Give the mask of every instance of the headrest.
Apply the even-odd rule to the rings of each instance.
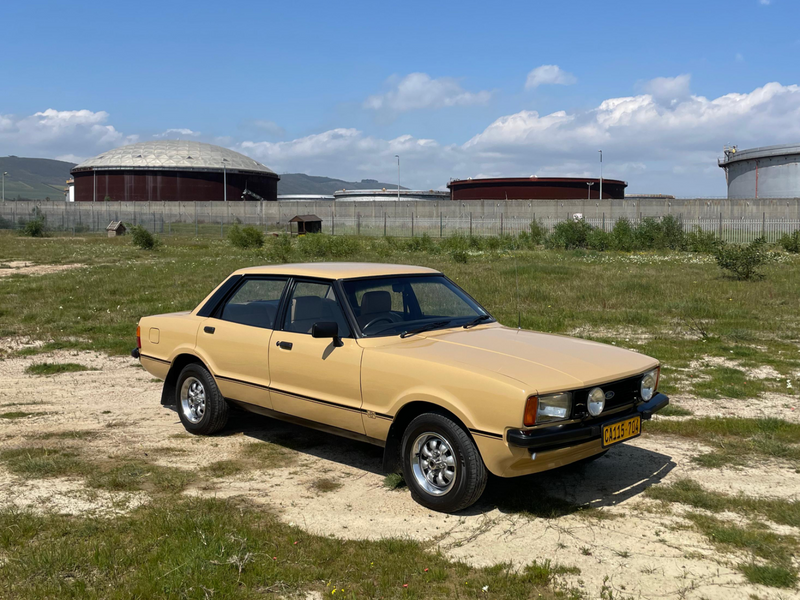
[[[361,305],[361,315],[391,312],[391,294],[387,291],[371,291],[365,293],[362,298]]]
[[[303,296],[294,298],[292,306],[292,322],[317,319],[323,317],[323,299],[316,296]]]

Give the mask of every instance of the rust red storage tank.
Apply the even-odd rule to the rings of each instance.
[[[451,200],[506,200],[599,199],[600,180],[588,178],[537,177],[492,178],[452,180],[447,184],[450,191]],[[627,182],[619,180],[603,178],[603,199],[623,199]]]
[[[113,149],[81,163],[71,170],[75,183],[75,201],[186,201],[261,200],[276,201],[279,176],[267,167],[249,157],[226,148],[196,141],[180,140],[163,140],[138,143]]]

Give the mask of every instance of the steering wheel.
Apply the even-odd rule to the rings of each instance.
[[[379,316],[369,321],[369,322],[360,328],[364,331],[370,327],[382,321],[386,321],[390,323],[396,322],[390,317],[386,316]]]

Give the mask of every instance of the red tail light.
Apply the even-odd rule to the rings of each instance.
[[[141,340],[141,330],[140,326],[137,325],[136,333],[137,343],[137,348],[141,348],[142,347]]]
[[[526,402],[523,421],[524,425],[529,427],[536,425],[536,419],[538,411],[538,397],[534,395],[529,397]]]

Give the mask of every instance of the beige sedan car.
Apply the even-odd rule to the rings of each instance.
[[[627,350],[580,339],[504,327],[442,272],[415,266],[359,263],[307,263],[246,268],[234,272],[192,311],[143,317],[137,330],[138,346],[132,353],[151,374],[164,380],[162,404],[175,405],[187,432],[211,435],[224,427],[232,406],[382,446],[386,472],[402,471],[414,499],[425,506],[445,513],[461,510],[477,501],[486,486],[488,472],[506,478],[530,474],[601,456],[611,446],[640,435],[642,421],[668,404],[668,398],[657,392],[660,365],[655,359]]]

